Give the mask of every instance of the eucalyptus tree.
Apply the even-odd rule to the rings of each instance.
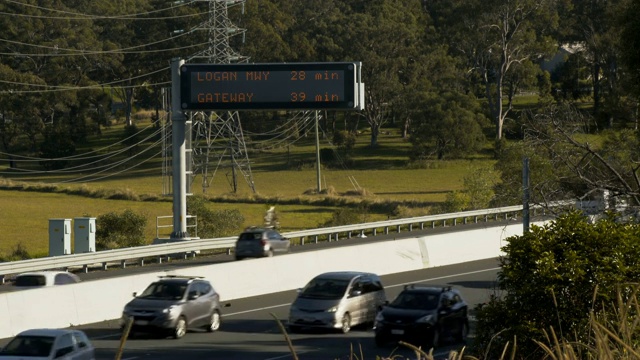
[[[595,119],[584,111],[580,110],[568,103],[552,104],[536,112],[525,113],[522,119],[526,132],[523,141],[503,152],[497,164],[497,168],[502,174],[502,180],[496,190],[498,205],[511,205],[522,202],[522,157],[530,157],[530,189],[532,202],[542,204],[557,200],[577,199],[584,198],[594,191],[607,190],[613,198],[619,197],[629,200],[633,205],[640,204],[640,181],[638,164],[640,160],[640,141],[635,130],[608,130],[601,133],[597,141],[589,141],[589,134],[595,125]]]
[[[477,101],[469,95],[458,92],[428,92],[422,100],[421,109],[415,116],[410,139],[412,146],[412,157],[416,160],[434,157],[440,160],[447,158],[457,158],[476,153],[481,150],[485,143],[485,137],[483,131],[483,126],[487,121]]]
[[[265,1],[248,1],[244,8],[234,8],[233,17],[234,21],[238,26],[246,31],[243,36],[234,38],[234,47],[244,56],[248,56],[251,62],[282,62],[291,61],[294,56],[291,51],[289,34],[297,19],[290,12],[290,4],[285,4],[271,0]]]
[[[434,25],[446,40],[454,54],[466,59],[468,72],[483,85],[484,91],[491,117],[494,123],[496,140],[500,141],[503,136],[503,126],[513,107],[509,97],[504,101],[505,92],[512,93],[518,89],[509,86],[532,83],[532,71],[517,70],[524,66],[531,68],[530,63],[538,61],[550,54],[556,49],[556,43],[551,36],[558,23],[557,0],[465,0],[446,2],[425,2],[426,9],[434,20]]]
[[[621,52],[621,60],[626,65],[628,78],[631,91],[637,98],[640,98],[640,63],[640,5],[639,1],[627,0],[623,2],[623,6],[617,16],[617,23],[620,28]]]
[[[362,113],[370,128],[371,137],[370,146],[376,146],[380,130],[389,120],[394,103],[407,93],[402,91],[410,84],[402,83],[416,78],[403,76],[403,71],[416,62],[421,52],[425,20],[425,16],[419,1],[375,0],[366,2],[358,1],[347,1],[345,23],[340,25],[341,47],[345,50],[345,60],[363,61],[362,72],[362,79],[365,84],[365,107]]]
[[[579,48],[585,54],[584,59],[588,63],[590,87],[593,100],[593,113],[600,118],[611,128],[616,120],[625,116],[619,112],[624,100],[625,90],[623,84],[625,75],[624,70],[620,66],[621,54],[628,45],[620,41],[620,14],[625,12],[624,6],[625,0],[590,0],[580,1],[574,0],[564,15],[568,31],[559,39]]]
[[[13,101],[5,103],[5,110],[12,109],[14,113],[13,118],[32,143],[32,150],[36,150],[35,140],[46,124],[50,126],[66,126],[70,131],[70,136],[76,141],[82,141],[86,135],[83,126],[88,115],[82,104],[84,95],[79,92],[78,88],[92,85],[91,72],[101,48],[92,29],[92,19],[79,13],[69,6],[74,4],[54,1],[45,4],[35,1],[2,3],[2,10],[15,16],[3,16],[0,22],[0,31],[7,40],[2,41],[0,61],[14,71],[13,78],[21,80],[11,85],[13,94],[22,94],[24,98],[12,97]]]

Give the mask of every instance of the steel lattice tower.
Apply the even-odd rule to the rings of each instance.
[[[202,175],[203,193],[209,187],[218,169],[222,167],[227,170],[226,175],[234,192],[238,192],[237,178],[241,175],[255,194],[255,189],[241,124],[239,114],[235,112],[194,112],[190,114],[192,128],[190,132],[192,137],[191,146],[191,162],[192,166],[188,192],[191,193],[190,189],[197,175]],[[232,23],[229,17],[229,8],[235,6],[244,6],[245,0],[200,0],[208,2],[209,8],[209,17],[200,30],[206,31],[208,35],[208,47],[202,52],[190,58],[193,60],[204,60],[212,64],[247,63],[249,58],[238,54],[230,45],[230,39],[235,36],[244,35],[245,31]]]

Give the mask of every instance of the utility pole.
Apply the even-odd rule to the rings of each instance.
[[[529,208],[530,198],[529,175],[529,157],[524,157],[523,160],[523,234],[529,232],[530,224],[530,213]]]

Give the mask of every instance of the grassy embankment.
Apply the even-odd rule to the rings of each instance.
[[[370,137],[366,132],[358,137],[349,163],[338,163],[321,170],[322,189],[332,189],[327,194],[308,195],[309,190],[316,190],[315,147],[313,136],[301,139],[289,147],[249,153],[256,193],[252,193],[250,188],[242,177],[238,181],[238,191],[233,193],[226,170],[219,170],[204,192],[201,177],[194,182],[193,193],[210,196],[212,209],[238,209],[246,219],[246,225],[261,224],[265,209],[275,204],[283,231],[312,228],[329,219],[337,208],[343,206],[355,206],[364,201],[369,205],[362,221],[373,221],[395,216],[411,216],[428,214],[433,205],[443,202],[447,193],[462,188],[462,180],[474,166],[489,166],[492,161],[488,156],[479,156],[473,159],[428,163],[419,168],[408,165],[410,146],[395,129],[384,130],[377,148],[369,148]],[[0,164],[0,193],[0,227],[3,233],[0,243],[0,257],[5,256],[21,243],[32,256],[45,256],[48,251],[48,220],[54,218],[71,218],[93,216],[130,209],[148,217],[146,235],[150,242],[156,235],[156,217],[172,215],[172,198],[163,194],[161,158],[157,156],[151,160],[132,168],[133,161],[112,170],[108,174],[39,175],[7,174],[8,164]],[[117,143],[123,137],[122,125],[106,128],[100,137],[96,136],[76,152],[112,152],[110,145]],[[75,180],[85,176],[102,178],[85,183]],[[141,129],[149,126],[149,120],[139,120],[136,125]],[[170,227],[159,234],[164,237],[171,231]],[[329,147],[328,141],[322,139],[321,147]],[[171,218],[163,220],[162,224],[171,225]]]

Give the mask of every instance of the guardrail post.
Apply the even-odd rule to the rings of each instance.
[[[317,244],[319,239],[319,235],[315,235],[314,238],[315,243]]]
[[[424,230],[424,222],[421,222],[420,225],[420,229],[423,230]]]
[[[376,236],[377,234],[377,228],[375,228],[371,231],[373,231],[373,236]]]
[[[435,228],[436,224],[435,221],[432,221],[431,224],[432,229]]]
[[[453,219],[453,226],[456,226],[457,224],[457,219]]]
[[[0,275],[0,284],[4,284],[5,282],[5,277],[4,275]]]
[[[144,265],[144,258],[141,258],[140,261],[140,266],[143,267]]]
[[[108,266],[107,262],[103,262],[102,265],[102,270],[105,271],[107,270]]]
[[[162,260],[162,256],[158,256],[158,264],[162,264],[163,258]]]
[[[83,271],[84,273],[88,273],[89,271],[89,267],[86,263],[84,266],[83,264]]]
[[[346,238],[351,239],[352,237],[352,233],[353,232],[349,231],[347,236],[349,236]]]
[[[413,231],[412,228],[413,228],[413,224],[409,224],[409,229],[408,230],[409,232]]]
[[[389,227],[387,226],[385,226],[384,231],[385,234],[389,234]]]
[[[126,268],[126,260],[121,260],[121,265],[120,265],[122,269]]]
[[[446,227],[447,225],[447,221],[445,220],[443,220],[443,227]]]
[[[332,234],[328,234],[328,242],[332,242]]]

